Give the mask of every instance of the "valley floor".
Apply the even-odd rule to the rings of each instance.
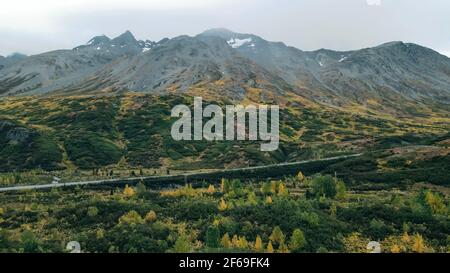
[[[239,180],[212,181],[172,188],[147,188],[142,182],[133,187],[107,189],[83,187],[39,191],[0,193],[0,252],[64,252],[68,241],[79,241],[83,252],[367,252],[368,241],[379,241],[384,252],[450,252],[449,192],[424,183],[411,188],[377,191],[363,191],[347,189],[345,183],[330,176],[315,175],[307,178],[301,174],[280,180],[243,183]]]

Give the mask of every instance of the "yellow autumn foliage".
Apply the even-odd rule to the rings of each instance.
[[[123,193],[126,197],[131,197],[135,195],[135,190],[131,187],[130,187],[127,185],[126,185],[124,190]]]
[[[155,211],[152,210],[148,212],[145,217],[145,221],[148,222],[152,222],[156,220],[157,219],[157,215],[156,215]]]
[[[218,207],[219,211],[225,211],[228,207],[224,199],[222,198],[220,202]]]

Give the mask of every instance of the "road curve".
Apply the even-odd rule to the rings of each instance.
[[[358,157],[362,155],[362,153],[358,153],[360,154],[355,154],[328,158],[315,160],[309,160],[294,162],[274,164],[262,166],[240,168],[232,169],[228,169],[220,171],[199,172],[195,173],[181,174],[172,175],[156,176],[135,177],[125,178],[120,178],[100,180],[86,181],[70,182],[66,182],[55,184],[26,185],[15,186],[9,187],[0,187],[0,192],[17,191],[25,190],[44,189],[64,187],[70,187],[87,185],[91,185],[111,183],[117,182],[138,181],[149,179],[155,180],[158,179],[170,180],[172,178],[178,178],[181,176],[191,176],[198,175],[211,174],[223,172],[242,171],[256,170],[261,169],[269,169],[275,167],[289,166],[294,165],[298,165],[307,163],[329,161],[342,159],[346,159],[354,157]]]

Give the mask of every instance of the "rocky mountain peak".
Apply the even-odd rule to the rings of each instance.
[[[111,44],[112,43],[120,45],[137,43],[137,41],[134,36],[131,32],[127,30],[127,31],[123,33],[115,38],[111,40]]]
[[[11,65],[26,58],[27,56],[27,55],[19,53],[13,53],[5,57],[4,56],[0,56],[0,69],[2,69],[7,66]]]
[[[96,36],[92,38],[92,39],[88,41],[87,45],[89,45],[93,46],[108,43],[111,39],[105,35],[100,35],[102,36]]]
[[[200,34],[202,36],[210,36],[219,37],[227,40],[232,38],[236,36],[238,34],[226,28],[214,28],[212,29],[207,30]]]

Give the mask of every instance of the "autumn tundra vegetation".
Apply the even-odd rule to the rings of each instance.
[[[345,182],[330,175],[320,175],[306,176],[300,172],[296,175],[279,180],[253,181],[244,183],[238,179],[223,179],[214,183],[205,182],[154,190],[141,183],[123,188],[108,189],[72,188],[8,193],[0,195],[0,252],[64,252],[66,242],[74,240],[80,242],[83,252],[222,252],[296,253],[301,252],[368,252],[367,245],[370,241],[380,242],[383,252],[400,253],[450,252],[448,196],[432,189],[416,188],[408,192],[399,190],[381,191],[356,191],[348,188]]]
[[[236,177],[213,177],[175,184],[169,182],[157,184],[146,182],[90,187],[84,186],[0,193],[0,252],[65,252],[68,241],[79,241],[82,252],[365,252],[370,241],[380,242],[382,252],[450,252],[449,190],[450,156],[448,119],[430,117],[426,119],[395,119],[352,110],[338,111],[291,97],[280,110],[280,141],[278,151],[261,152],[259,142],[195,141],[176,142],[170,137],[170,109],[177,104],[193,105],[193,100],[185,96],[124,93],[110,96],[26,97],[13,97],[0,100],[0,187],[51,183],[54,176],[61,178],[61,183],[72,181],[181,174],[199,171],[220,170],[326,158],[361,153],[359,157],[276,170],[270,169],[258,174],[242,172]],[[205,105],[217,102],[205,98]]]

